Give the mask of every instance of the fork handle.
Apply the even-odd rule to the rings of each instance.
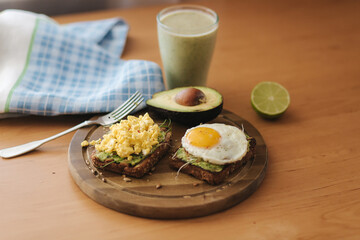
[[[71,128],[59,133],[44,139],[30,142],[28,143],[12,147],[0,150],[0,156],[3,158],[10,158],[18,156],[31,151],[39,147],[45,143],[60,137],[66,134],[76,130],[85,126],[92,125],[96,123],[97,122],[89,120],[81,123]]]

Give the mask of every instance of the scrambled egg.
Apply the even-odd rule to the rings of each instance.
[[[110,132],[104,135],[102,141],[100,140],[96,141],[95,147],[97,151],[109,153],[116,152],[117,155],[123,158],[128,158],[130,161],[132,158],[131,154],[135,154],[137,155],[141,153],[145,155],[149,154],[153,146],[159,143],[158,138],[160,131],[160,127],[154,123],[153,119],[146,113],[143,117],[141,114],[138,118],[133,116],[128,116],[127,120],[123,120],[119,123],[114,124],[110,128]]]
[[[84,147],[85,147],[89,146],[89,142],[86,140],[85,140],[81,142],[81,146]]]

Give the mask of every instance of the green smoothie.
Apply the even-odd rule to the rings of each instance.
[[[161,56],[164,68],[167,86],[168,89],[185,86],[205,86],[208,72],[215,44],[216,36],[218,25],[218,19],[216,13],[206,8],[190,6],[192,7],[177,9],[164,9],[158,16],[158,37]]]

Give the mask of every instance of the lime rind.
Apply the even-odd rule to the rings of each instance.
[[[266,118],[276,118],[282,115],[286,111],[289,106],[290,102],[290,97],[288,91],[281,85],[275,82],[261,82],[254,87],[251,93],[251,104],[255,111],[260,115]]]

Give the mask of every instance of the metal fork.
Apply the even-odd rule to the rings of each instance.
[[[55,139],[73,131],[86,126],[93,125],[97,124],[106,126],[114,123],[122,119],[138,106],[144,99],[138,91],[133,95],[125,102],[115,110],[103,116],[98,117],[97,119],[85,121],[69,129],[57,134],[50,137],[44,139],[31,142],[21,145],[0,150],[0,156],[3,158],[9,158],[17,156],[31,151],[39,147],[45,143]]]

